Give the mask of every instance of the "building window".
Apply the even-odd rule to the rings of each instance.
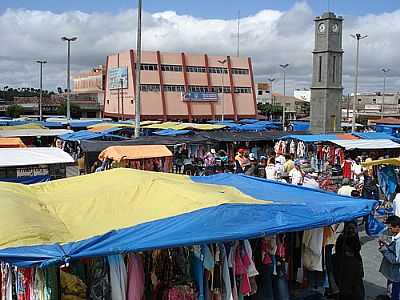
[[[358,102],[361,102],[363,100],[360,98],[359,97]]]
[[[157,71],[158,69],[158,68],[157,64],[141,64],[141,70],[150,71]]]
[[[373,104],[376,104],[377,100],[378,99],[373,99]]]
[[[258,92],[259,93],[257,94],[261,96],[263,93],[263,91],[259,90]]]
[[[318,81],[321,82],[322,80],[322,56],[319,56],[319,68]]]
[[[107,100],[107,104],[109,104],[109,100]]]
[[[398,99],[398,105],[400,105],[400,99]]]
[[[227,68],[217,67],[209,67],[208,70],[209,73],[213,73],[220,74],[224,73],[226,74],[228,73],[228,69]]]
[[[134,102],[134,100],[129,101],[131,102],[132,105]]]
[[[160,92],[160,85],[156,84],[141,84],[140,87],[141,92]]]
[[[249,74],[249,70],[248,69],[232,68],[232,74],[239,75],[247,75]]]
[[[163,71],[178,72],[182,72],[183,69],[181,65],[163,65],[165,64],[161,65],[161,70]]]
[[[251,88],[245,87],[235,87],[234,90],[235,93],[251,93]]]
[[[202,73],[206,73],[206,67],[198,66],[187,66],[186,69],[187,72],[193,72]]]
[[[182,85],[164,85],[163,88],[165,92],[184,92],[185,90],[184,86]]]
[[[211,88],[211,92],[217,93],[221,93],[222,91],[222,86],[214,86],[212,87]],[[231,93],[230,87],[226,87],[225,85],[224,89],[224,93]]]
[[[333,56],[333,76],[332,78],[334,84],[336,81],[336,56]]]
[[[206,86],[189,86],[189,92],[199,92],[204,93],[208,92],[208,87]]]

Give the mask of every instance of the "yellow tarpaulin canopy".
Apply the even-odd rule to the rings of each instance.
[[[35,123],[28,123],[26,124],[19,125],[7,126],[0,126],[0,130],[14,130],[31,129],[47,129],[47,128],[39,124]]]
[[[99,155],[99,160],[111,159],[115,161],[127,160],[146,159],[150,158],[171,157],[172,153],[166,146],[162,145],[135,145],[133,146],[115,146],[109,147],[102,151]]]
[[[367,167],[375,166],[380,165],[391,165],[400,166],[400,158],[391,158],[387,159],[384,159],[371,161],[365,162],[362,163],[362,166]]]
[[[98,124],[92,125],[88,127],[88,130],[94,132],[99,132],[113,128],[135,128],[135,125],[133,124],[129,124],[111,123],[102,123]]]
[[[69,242],[82,240],[116,230],[152,221],[179,215],[224,204],[266,204],[271,203],[262,200],[258,200],[247,195],[235,188],[222,185],[195,183],[187,176],[172,174],[140,171],[131,169],[113,169],[113,170],[28,186],[9,183],[0,183],[1,214],[0,223],[0,249],[15,247]]]
[[[222,129],[226,127],[225,125],[205,124],[189,123],[169,122],[164,122],[166,123],[154,124],[143,127],[146,128],[153,129],[157,129],[164,130],[162,129],[182,130],[188,129],[203,130],[215,130]]]
[[[20,138],[1,138],[0,136],[0,148],[25,148],[26,146],[22,141]]]

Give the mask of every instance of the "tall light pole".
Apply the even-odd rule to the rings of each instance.
[[[277,79],[273,78],[268,78],[268,80],[270,84],[270,92],[271,106],[273,103],[273,82]]]
[[[121,95],[121,104],[122,116],[122,120],[123,122],[125,118],[124,117],[124,102],[123,87],[124,89],[123,85],[124,81],[121,77],[120,79],[120,83]]]
[[[67,42],[68,46],[67,55],[67,120],[70,120],[71,116],[70,105],[70,43],[77,40],[79,38],[75,37],[69,38],[64,36],[64,37],[61,38],[62,40]]]
[[[285,100],[286,92],[286,68],[290,65],[288,64],[280,64],[281,69],[282,67],[284,78],[284,83],[283,92],[284,98]],[[285,130],[286,116],[285,108],[285,104],[284,102],[282,106],[283,108],[283,117],[282,122],[283,130]]]
[[[357,41],[356,48],[356,53],[355,72],[355,76],[354,91],[353,108],[352,127],[352,131],[355,132],[356,126],[356,105],[358,90],[358,82],[359,62],[359,48],[360,40],[364,39],[368,37],[367,35],[363,35],[359,33],[358,33],[354,35],[352,33],[351,37]]]
[[[221,77],[222,85],[222,108],[221,121],[224,122],[224,118],[225,106],[224,108],[225,100],[224,81],[225,71],[225,66],[224,68],[226,61],[227,63],[227,59],[223,59],[225,60],[218,60],[218,63],[222,65]]]
[[[383,90],[382,106],[381,111],[381,117],[383,120],[384,116],[384,110],[385,100],[386,84],[386,77],[388,72],[390,72],[390,69],[388,68],[382,68],[381,71],[382,71],[384,75]]]
[[[42,103],[43,95],[43,65],[47,63],[47,61],[42,60],[37,60],[36,63],[40,64],[40,87],[39,104],[39,120],[42,121],[43,117]]]
[[[141,79],[140,81],[141,73],[141,36],[142,14],[142,0],[138,0],[137,11],[137,38],[136,61],[136,71],[135,94],[135,138],[139,138],[140,134],[141,109],[141,96],[140,85]]]

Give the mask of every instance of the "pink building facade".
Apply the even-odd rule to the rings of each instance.
[[[203,54],[168,53],[144,51],[142,53],[141,82],[141,120],[180,120],[184,121],[221,119],[222,114],[227,119],[255,118],[257,114],[256,96],[251,59],[236,57],[210,56]],[[104,101],[104,117],[131,119],[135,116],[135,67],[136,53],[133,49],[126,52],[108,56],[106,64],[105,94]],[[188,95],[207,95],[201,99],[183,99]]]

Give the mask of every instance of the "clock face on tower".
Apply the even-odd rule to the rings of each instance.
[[[336,23],[332,25],[332,32],[336,33],[340,30],[339,29],[338,23],[337,25]]]
[[[319,23],[318,30],[320,33],[324,33],[326,29],[326,27],[325,23],[321,23],[320,25]]]

